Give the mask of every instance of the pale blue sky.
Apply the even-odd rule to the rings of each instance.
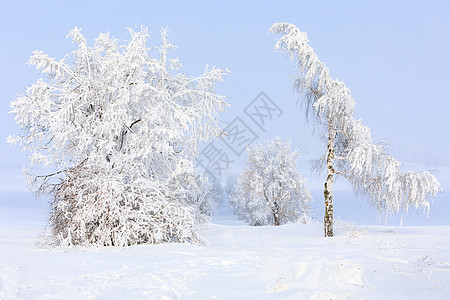
[[[128,39],[127,27],[148,26],[152,34],[151,44],[159,43],[159,29],[168,24],[171,31],[170,40],[179,47],[174,53],[184,65],[183,72],[194,75],[200,73],[206,64],[229,68],[232,72],[219,87],[220,92],[230,97],[230,113],[223,118],[229,121],[241,113],[245,106],[262,91],[278,103],[285,113],[261,138],[279,134],[288,139],[307,156],[320,156],[311,145],[315,143],[301,113],[296,110],[296,96],[291,87],[289,79],[295,67],[279,53],[272,53],[276,37],[266,34],[272,23],[282,21],[294,23],[302,30],[307,32],[312,46],[331,71],[332,75],[344,81],[351,90],[357,104],[357,117],[372,129],[375,140],[389,139],[400,159],[423,162],[425,156],[432,156],[431,161],[450,162],[450,146],[449,121],[450,103],[447,89],[450,84],[450,1],[245,1],[220,1],[82,1],[2,1],[0,15],[0,68],[1,111],[0,136],[4,141],[11,132],[17,132],[12,115],[8,115],[10,101],[38,78],[38,73],[25,64],[32,51],[38,49],[59,59],[74,48],[65,37],[74,26],[82,27],[82,32],[91,42],[99,33],[108,31],[117,38]],[[26,160],[18,149],[0,142],[0,180],[9,183],[0,189],[21,188],[22,182],[18,170]]]

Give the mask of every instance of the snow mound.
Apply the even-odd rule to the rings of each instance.
[[[358,293],[360,287],[364,287],[363,278],[363,273],[360,266],[352,260],[328,261],[319,259],[316,257],[308,257],[310,258],[294,259],[289,258],[283,259],[267,259],[260,273],[263,280],[266,281],[266,293],[274,293],[292,290],[297,291],[296,294],[310,294],[310,299],[344,299]]]

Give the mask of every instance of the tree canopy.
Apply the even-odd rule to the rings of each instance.
[[[63,59],[57,60],[39,51],[34,51],[29,62],[46,75],[27,88],[26,92],[10,104],[22,134],[9,137],[10,143],[22,145],[22,149],[31,151],[30,164],[39,164],[58,171],[42,175],[31,175],[38,193],[49,193],[54,198],[50,220],[55,237],[62,243],[75,244],[130,245],[139,243],[173,241],[197,241],[190,207],[186,203],[187,184],[195,185],[197,176],[191,163],[199,141],[206,141],[222,133],[217,115],[227,107],[226,97],[215,93],[215,85],[229,71],[207,66],[202,74],[196,77],[177,72],[181,65],[178,59],[169,58],[169,52],[175,48],[169,41],[167,28],[161,31],[161,46],[147,47],[148,33],[146,27],[136,31],[129,29],[130,41],[123,44],[108,34],[100,34],[91,47],[76,26],[68,35],[78,47]]]

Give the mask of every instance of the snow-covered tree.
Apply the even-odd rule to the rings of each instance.
[[[207,222],[217,207],[218,206],[218,202],[222,194],[221,186],[207,176],[196,175],[193,179],[192,177],[193,182],[189,182],[186,187],[187,191],[186,198],[186,203],[192,208],[193,212],[194,220],[198,222],[203,223]]]
[[[236,174],[232,173],[234,174],[229,175],[225,184],[225,188],[224,190],[225,194],[229,197],[231,197],[235,190],[235,189],[239,175],[240,174]]]
[[[53,171],[43,175],[30,175],[38,194],[49,193],[53,199],[50,216],[50,222],[54,236],[59,243],[125,246],[142,243],[179,242],[194,242],[198,240],[190,206],[187,202],[190,190],[187,186],[196,184],[192,159],[197,151],[197,143],[221,134],[218,115],[227,105],[225,97],[215,92],[215,84],[222,80],[227,71],[207,66],[201,76],[195,77],[176,72],[181,66],[179,60],[167,57],[174,46],[169,42],[167,29],[161,30],[162,42],[158,47],[147,47],[148,33],[146,27],[137,32],[130,29],[130,42],[122,43],[106,34],[100,34],[91,47],[76,26],[68,35],[79,47],[63,59],[57,60],[39,51],[34,51],[29,62],[46,75],[27,88],[26,92],[10,104],[22,134],[9,137],[9,143],[22,145],[22,150],[31,151],[30,163],[48,167]]]
[[[268,143],[267,148],[258,143],[247,148],[248,159],[247,160],[247,167],[243,172],[237,182],[230,203],[234,211],[240,218],[254,226],[267,225],[280,225],[289,222],[308,222],[310,208],[309,203],[313,200],[306,186],[306,180],[300,175],[296,169],[296,164],[298,156],[298,151],[291,151],[290,143],[284,143],[278,138],[276,138]]]
[[[283,34],[275,45],[275,49],[279,49],[295,62],[299,71],[294,81],[294,86],[303,98],[307,116],[315,119],[325,134],[326,152],[322,158],[322,165],[326,166],[326,180],[324,192],[325,200],[325,211],[324,224],[325,236],[333,236],[333,187],[334,175],[341,175],[347,178],[353,185],[355,192],[368,196],[369,201],[388,217],[400,211],[407,212],[410,207],[416,209],[420,207],[429,210],[429,200],[440,192],[441,188],[435,177],[428,171],[415,173],[403,170],[400,163],[388,154],[384,146],[373,142],[370,129],[362,124],[362,122],[354,117],[355,102],[351,95],[350,91],[343,82],[332,78],[326,65],[318,59],[317,55],[309,44],[307,34],[299,30],[295,25],[286,23],[274,23],[269,32]]]

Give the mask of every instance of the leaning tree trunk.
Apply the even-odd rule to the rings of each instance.
[[[333,165],[334,155],[334,136],[335,134],[330,125],[328,129],[329,135],[328,140],[326,161],[327,167],[327,179],[324,185],[325,209],[324,223],[324,227],[325,237],[332,237],[333,235],[333,185],[334,177],[333,179],[334,171]]]

